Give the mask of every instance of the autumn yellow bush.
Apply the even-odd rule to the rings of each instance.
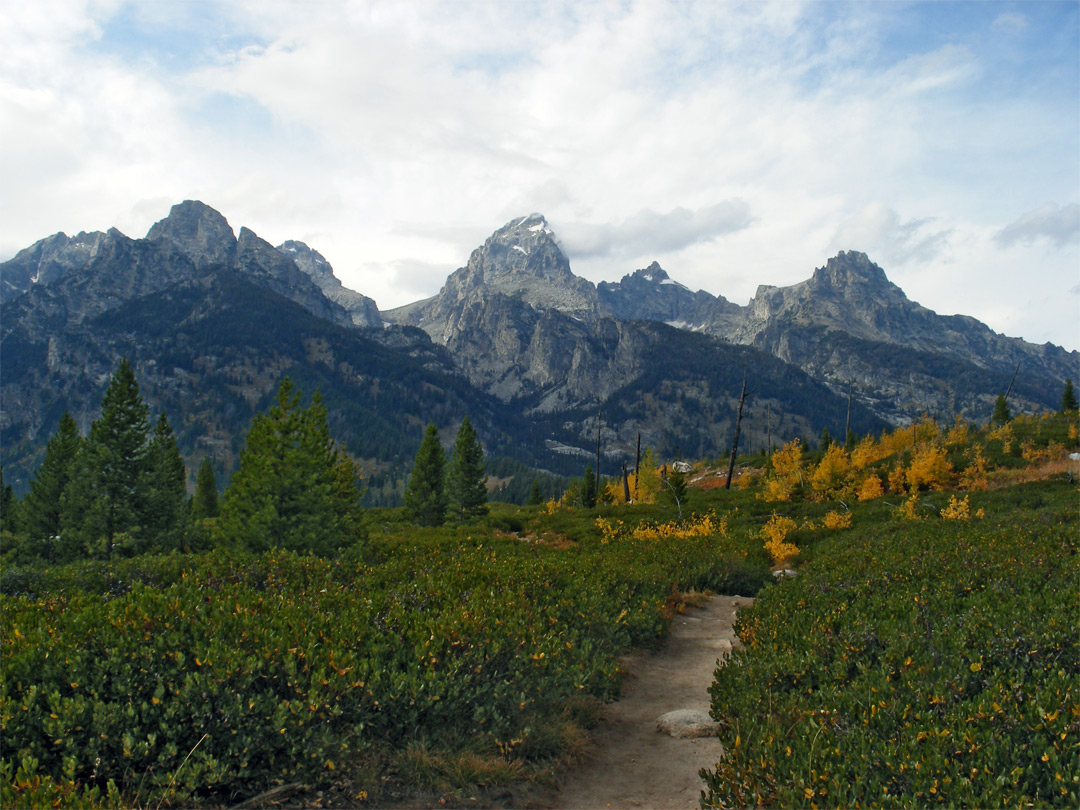
[[[790,501],[797,485],[803,482],[803,471],[802,462],[803,450],[800,440],[796,438],[773,452],[770,458],[771,471],[765,481],[763,490],[757,497],[769,502],[780,501]]]
[[[916,451],[907,469],[906,479],[909,489],[913,492],[923,488],[938,490],[943,489],[949,484],[953,470],[953,465],[948,460],[945,449],[937,444],[927,444],[919,447]]]
[[[834,511],[830,511],[823,517],[823,524],[825,528],[834,530],[850,528],[852,524],[852,514],[849,512],[842,513]]]
[[[982,446],[975,443],[967,453],[970,462],[960,475],[959,485],[961,489],[969,491],[985,491],[988,487],[987,465],[986,460],[982,453]]]
[[[810,481],[813,490],[819,497],[823,497],[843,487],[851,462],[847,452],[842,445],[833,444],[828,447],[821,461],[812,473]]]
[[[969,499],[966,495],[961,502],[954,494],[950,499],[948,506],[939,511],[943,519],[950,520],[968,521],[971,516]]]
[[[799,548],[792,543],[786,542],[787,536],[797,528],[796,522],[789,517],[774,514],[762,529],[761,533],[765,540],[764,547],[771,554],[775,566],[782,567],[799,554]]]
[[[859,487],[857,495],[859,501],[866,501],[875,499],[880,497],[885,493],[880,478],[877,474],[869,474],[862,482]]]

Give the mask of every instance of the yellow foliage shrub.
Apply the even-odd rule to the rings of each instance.
[[[841,513],[834,511],[830,511],[824,516],[823,523],[826,528],[836,530],[850,528],[852,523],[852,514],[849,512],[845,513]]]
[[[635,528],[632,534],[635,539],[646,540],[689,539],[696,537],[707,537],[717,535],[726,538],[728,529],[726,517],[718,519],[713,511],[702,515],[696,515],[684,522],[671,522],[654,526],[643,525]]]
[[[795,521],[787,517],[774,514],[762,529],[762,535],[765,539],[764,547],[772,556],[774,563],[777,567],[783,566],[791,559],[799,554],[799,548],[793,544],[786,542],[786,537],[798,527]]]
[[[1068,433],[1068,437],[1071,441],[1080,438],[1080,432],[1076,423],[1071,423],[1069,427]]]
[[[770,502],[790,500],[795,488],[803,479],[802,459],[803,449],[799,439],[795,439],[774,451],[770,457],[771,471],[766,479],[763,491],[757,497]]]
[[[860,470],[864,469],[886,457],[889,453],[871,436],[867,436],[854,447],[851,452],[851,465],[853,469]]]
[[[833,444],[828,447],[821,461],[811,476],[811,486],[816,493],[824,494],[834,491],[842,486],[850,465],[850,457],[842,445]]]
[[[954,494],[950,499],[949,505],[939,511],[943,519],[950,520],[968,521],[970,517],[970,506],[968,496],[965,495],[964,499],[960,502]]]
[[[881,497],[884,493],[883,487],[879,476],[875,474],[869,474],[862,482],[859,488],[857,496],[859,501],[866,501],[875,499]]]
[[[944,489],[949,482],[953,471],[952,463],[947,460],[945,449],[940,446],[931,444],[921,446],[916,452],[908,468],[906,475],[906,480],[909,487],[913,492],[925,487],[936,490]]]
[[[988,487],[986,460],[982,453],[982,446],[976,443],[968,452],[970,463],[961,474],[959,484],[961,489],[969,491],[985,491]]]
[[[906,471],[902,462],[898,461],[888,476],[888,482],[890,490],[894,493],[901,494],[905,493]]]
[[[955,415],[954,425],[947,434],[944,441],[946,446],[954,446],[963,444],[967,442],[970,434],[969,427],[960,414]]]
[[[791,500],[792,493],[792,489],[786,481],[781,480],[774,478],[769,478],[765,480],[762,491],[758,493],[758,498],[767,502],[786,502]]]
[[[920,520],[921,518],[917,512],[918,502],[918,493],[913,493],[905,502],[903,506],[898,511],[897,515],[900,519],[911,520]]]

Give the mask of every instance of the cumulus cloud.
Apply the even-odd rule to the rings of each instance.
[[[889,265],[899,265],[914,261],[926,263],[938,258],[947,248],[950,234],[950,229],[937,229],[933,228],[934,218],[913,219],[904,221],[896,211],[881,202],[873,202],[863,207],[857,214],[843,222],[837,229],[830,243],[830,250],[845,250],[852,249],[866,252],[871,258]]]
[[[662,214],[645,208],[618,223],[593,224],[570,222],[558,224],[558,232],[564,247],[571,258],[616,255],[631,256],[654,255],[676,252],[692,245],[708,241],[748,228],[753,221],[748,203],[741,199],[729,199],[713,205],[693,210],[679,207]]]
[[[1031,244],[1037,241],[1044,240],[1054,247],[1059,248],[1080,242],[1080,204],[1073,203],[1062,206],[1052,202],[1048,202],[1039,208],[1025,213],[996,233],[994,237],[996,243],[1003,247],[1010,247],[1020,244]]]

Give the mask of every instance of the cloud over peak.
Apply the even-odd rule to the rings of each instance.
[[[1037,209],[1027,212],[997,232],[994,238],[996,243],[1003,247],[1010,247],[1020,244],[1030,245],[1039,240],[1046,240],[1052,247],[1059,248],[1080,242],[1080,204],[1074,203],[1061,206],[1053,202],[1048,202]]]

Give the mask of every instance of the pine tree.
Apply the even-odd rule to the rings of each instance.
[[[484,452],[476,433],[466,416],[457,434],[450,461],[447,483],[447,492],[450,508],[457,520],[462,521],[487,513],[487,477],[484,471]]]
[[[413,467],[404,495],[406,512],[414,522],[424,526],[440,526],[445,520],[448,503],[446,493],[445,468],[445,456],[434,423],[429,423],[414,462]]]
[[[317,392],[308,409],[300,409],[300,394],[287,377],[281,381],[276,401],[266,413],[255,416],[237,466],[224,498],[216,533],[224,542],[261,552],[272,548],[328,554],[350,541],[359,525],[359,493],[355,463],[337,449],[329,435],[325,409]]]
[[[44,459],[30,482],[30,490],[22,502],[20,513],[20,529],[29,540],[38,542],[44,558],[51,562],[58,562],[66,557],[57,546],[63,532],[61,508],[65,493],[71,481],[82,440],[75,422],[69,413],[65,411],[58,427],[46,446]]]
[[[581,499],[582,506],[590,510],[596,506],[597,498],[597,481],[591,464],[587,464],[582,480]]]
[[[525,505],[534,506],[539,505],[542,501],[542,496],[540,484],[538,480],[534,479]]]
[[[1011,413],[1008,407],[1006,399],[1004,394],[999,394],[995,406],[991,420],[993,424],[1003,425],[1011,420]]]
[[[174,434],[164,413],[159,416],[149,443],[147,453],[146,491],[143,503],[143,534],[151,545],[162,550],[173,550],[181,548],[188,518],[186,483],[187,473],[178,449]]]
[[[1062,397],[1061,408],[1061,413],[1068,413],[1076,411],[1080,408],[1080,404],[1075,393],[1072,378],[1067,378],[1065,382],[1065,386]]]
[[[198,471],[196,482],[196,487],[191,506],[191,517],[193,521],[200,521],[204,519],[218,517],[219,507],[217,485],[215,476],[209,457],[205,457]]]
[[[3,484],[3,469],[0,465],[0,533],[14,533],[16,523],[15,518],[17,503],[12,486]]]
[[[137,535],[145,493],[145,478],[147,459],[148,407],[141,395],[131,366],[124,357],[111,380],[102,401],[101,415],[92,425],[89,434],[81,444],[72,481],[65,493],[62,521],[75,530],[78,539],[94,545],[104,538],[106,559],[111,559],[116,538],[122,534]]]

